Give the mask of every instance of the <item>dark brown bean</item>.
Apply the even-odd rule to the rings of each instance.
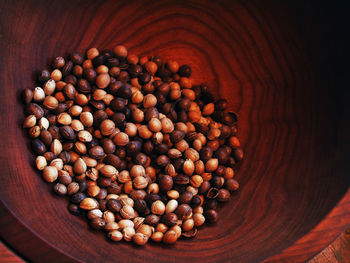
[[[208,210],[211,209],[215,209],[213,210],[217,209],[218,203],[216,199],[207,199],[205,204],[205,208]]]
[[[182,174],[175,176],[174,179],[174,183],[178,185],[187,185],[190,181],[189,177],[186,175],[180,175]]]
[[[232,179],[227,179],[225,182],[225,188],[230,191],[234,191],[238,190],[239,186],[239,184],[236,180],[231,178]]]
[[[175,144],[182,140],[185,136],[185,132],[179,130],[175,130],[170,134],[170,138],[173,144]]]
[[[171,176],[167,175],[162,175],[164,176],[160,177],[159,182],[159,186],[160,190],[165,192],[171,190],[173,185],[173,178]]]
[[[209,210],[204,213],[204,217],[205,216],[207,222],[209,223],[213,223],[217,222],[218,218],[218,215],[216,211],[212,209]]]
[[[101,187],[107,187],[111,185],[111,179],[106,177],[100,177],[97,181],[98,185]]]
[[[83,77],[88,81],[93,84],[96,80],[97,74],[95,70],[91,68],[85,68],[83,72]]]
[[[58,158],[59,156],[60,160],[61,158],[64,164],[68,164],[70,162],[70,158],[71,158],[69,153],[67,151],[63,151],[59,154]]]
[[[214,153],[214,157],[218,159],[219,163],[220,164],[224,165],[228,161],[229,155],[229,154],[226,149],[226,147],[221,147]]]
[[[50,146],[52,142],[53,138],[52,140],[52,136],[50,132],[46,130],[42,130],[40,134],[40,138],[43,143],[47,146]]]
[[[126,100],[122,98],[116,98],[112,100],[110,104],[111,109],[116,112],[121,112],[125,109],[126,105]]]
[[[107,202],[107,207],[110,211],[114,212],[118,212],[120,211],[122,207],[119,201],[115,199],[109,199]]]
[[[220,189],[218,194],[217,199],[220,202],[227,202],[229,199],[231,195],[229,191],[225,189]]]
[[[120,169],[120,165],[121,161],[119,157],[113,154],[107,154],[103,161],[104,161],[105,164],[109,164],[115,167],[119,170],[121,170],[123,169]]]
[[[178,219],[182,220],[183,218],[187,216],[192,212],[192,208],[187,204],[183,204],[179,205],[175,211],[176,216],[177,214]]]
[[[200,151],[200,157],[203,162],[207,162],[208,160],[212,158],[213,154],[213,150],[211,148],[207,147],[203,147]]]
[[[143,214],[147,211],[148,208],[147,205],[146,201],[142,199],[136,199],[134,202],[134,208],[138,213]]]
[[[107,190],[109,194],[115,194],[119,195],[121,192],[121,187],[115,183],[111,183],[111,184],[112,185],[108,186]]]
[[[76,136],[75,132],[74,131],[71,127],[72,126],[63,126],[59,128],[60,135],[65,139],[70,141],[75,140]]]
[[[192,200],[191,201],[190,206],[194,208],[200,206],[202,201],[200,197],[196,196],[193,196]]]
[[[116,93],[117,96],[125,99],[130,99],[132,95],[132,92],[129,85],[124,85],[118,89]]]
[[[178,74],[183,77],[190,77],[192,73],[192,71],[191,67],[185,64],[181,66],[180,67],[178,71]]]
[[[168,164],[169,164],[170,160],[168,156],[164,155],[159,155],[161,156],[158,156],[156,160],[156,164],[159,166],[164,167]]]
[[[106,222],[101,218],[95,218],[91,220],[90,224],[93,229],[99,230],[104,229],[104,228],[106,224]]]
[[[214,176],[211,181],[211,183],[212,187],[217,188],[221,188],[223,186],[224,182],[224,178],[219,176]]]
[[[190,204],[192,200],[193,196],[192,192],[186,191],[182,193],[181,193],[179,198],[178,201],[181,204]]]
[[[69,212],[73,215],[77,215],[76,216],[80,214],[80,211],[79,206],[78,206],[75,204],[69,204],[68,208]]]
[[[177,215],[174,213],[168,213],[164,215],[163,215],[161,219],[161,223],[162,222],[166,225],[170,227],[176,225],[178,221]]]
[[[90,158],[91,157],[95,159],[99,160],[103,158],[105,154],[103,148],[100,146],[96,146],[92,147],[89,151]]]
[[[243,158],[243,154],[244,156],[243,150],[240,148],[235,148],[233,152],[235,160],[237,161],[241,161]]]
[[[33,92],[32,90],[27,88],[28,89],[23,90],[22,95],[22,99],[23,103],[27,104],[31,102],[33,98]]]
[[[50,79],[50,75],[51,75],[49,71],[47,70],[43,70],[39,73],[38,80],[41,83],[43,83]]]
[[[130,197],[134,200],[144,199],[147,195],[147,193],[143,190],[134,190],[130,193]]]
[[[101,122],[104,120],[108,119],[108,117],[107,113],[103,110],[98,110],[93,113],[93,124],[95,128],[100,127]]]
[[[73,62],[71,61],[67,61],[63,67],[62,70],[62,76],[66,76],[70,74],[71,74],[73,67]]]
[[[37,139],[36,139],[31,142],[31,147],[34,152],[39,155],[40,155],[44,154],[47,150],[45,145],[41,140]]]
[[[77,193],[73,194],[70,198],[70,201],[75,204],[78,204],[87,197],[86,196],[85,194],[80,192],[81,193]]]
[[[102,142],[102,146],[104,150],[105,153],[107,154],[111,154],[115,152],[116,146],[112,140],[108,139],[107,139]]]
[[[153,214],[146,216],[146,217],[144,221],[145,224],[152,226],[155,226],[153,227],[157,226],[160,220],[159,216]]]
[[[79,92],[86,94],[90,93],[92,89],[90,84],[87,80],[83,79],[79,79],[77,84],[77,88]]]
[[[151,206],[153,202],[158,201],[156,200],[161,200],[161,198],[158,194],[150,193],[152,194],[148,194],[145,199],[146,202]]]
[[[209,182],[208,181],[204,181],[199,188],[199,193],[202,194],[206,194],[209,190],[211,186]]]
[[[30,103],[26,105],[25,110],[27,115],[35,115],[36,118],[39,119],[43,117],[44,116],[44,112],[43,108],[41,108],[38,104],[34,103]]]

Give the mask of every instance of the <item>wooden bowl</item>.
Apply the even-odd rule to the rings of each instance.
[[[279,4],[274,1],[249,1],[160,1],[29,1],[0,2],[1,17],[0,48],[2,73],[0,102],[1,122],[1,181],[0,185],[1,205],[1,237],[25,258],[34,261],[141,262],[257,262],[265,260],[269,262],[297,262],[306,260],[330,243],[350,223],[349,162],[349,106],[345,102],[345,81],[344,66],[336,55],[340,42],[330,41],[338,36],[332,16],[336,10],[320,4],[314,13],[312,4]],[[52,58],[76,50],[83,51],[90,47],[110,48],[122,42],[135,54],[157,54],[165,58],[172,58],[192,66],[195,83],[206,82],[216,95],[229,99],[231,109],[239,113],[239,134],[245,153],[245,158],[236,174],[241,187],[228,204],[219,209],[220,219],[216,225],[202,228],[195,239],[178,241],[174,246],[151,244],[141,248],[122,242],[116,244],[108,242],[103,234],[89,230],[86,221],[70,215],[66,208],[67,200],[54,196],[33,167],[33,157],[21,126],[24,115],[18,96],[22,89],[35,86],[35,72],[47,67]]]

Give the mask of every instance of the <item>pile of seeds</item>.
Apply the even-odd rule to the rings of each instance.
[[[223,99],[215,100],[205,84],[193,85],[191,79],[191,68],[171,60],[165,62],[158,56],[140,57],[129,53],[124,46],[120,45],[111,50],[88,49],[85,57],[76,51],[67,58],[59,57],[54,59],[51,71],[43,69],[38,78],[40,85],[33,90],[27,88],[23,93],[26,117],[23,126],[32,140],[30,145],[36,156],[36,166],[45,181],[53,184],[53,190],[56,194],[69,196],[70,203],[68,209],[73,215],[86,215],[92,228],[105,231],[112,241],[131,241],[143,246],[150,239],[155,242],[174,243],[180,237],[195,237],[198,228],[206,222],[213,223],[218,220],[217,203],[228,201],[232,192],[238,190],[239,184],[234,178],[234,165],[244,157],[237,136],[237,116],[232,112],[226,112],[227,101]]]

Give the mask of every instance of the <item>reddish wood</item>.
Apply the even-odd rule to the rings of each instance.
[[[337,263],[340,262],[345,262],[345,263],[350,261],[350,229],[348,229],[348,230],[335,240],[333,243],[307,263],[314,263],[333,262]]]
[[[26,261],[24,261],[20,258],[13,252],[1,242],[0,243],[0,262],[5,263],[23,263]]]
[[[327,49],[328,40],[320,23],[326,19],[313,20],[317,14],[301,16],[298,7],[271,2],[215,1],[56,1],[0,1],[0,55],[1,59],[0,98],[1,125],[0,164],[2,174],[0,184],[1,208],[0,231],[3,238],[31,261],[71,261],[136,262],[181,262],[258,262],[264,260],[279,262],[299,262],[310,258],[332,241],[350,222],[348,181],[349,165],[349,127],[348,122],[349,110],[342,87],[346,87],[336,73],[339,67],[331,67],[342,62]],[[66,209],[67,201],[48,193],[49,188],[32,168],[33,158],[20,125],[23,119],[22,107],[18,99],[19,92],[26,87],[34,87],[33,72],[45,68],[52,58],[77,49],[82,51],[89,47],[109,48],[122,42],[137,54],[156,54],[190,64],[193,69],[195,82],[206,82],[216,94],[229,99],[231,109],[240,113],[239,135],[246,153],[245,158],[237,174],[241,189],[226,206],[220,208],[220,220],[217,225],[203,228],[194,240],[182,240],[173,246],[148,245],[143,249],[126,243],[110,244],[102,234],[90,230],[82,219],[71,216]]]

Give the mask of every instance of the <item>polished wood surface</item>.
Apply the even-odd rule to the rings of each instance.
[[[337,25],[337,8],[318,4],[316,11],[311,4],[283,4],[273,1],[166,1],[0,1],[0,54],[1,60],[0,97],[1,127],[0,165],[2,172],[0,184],[0,236],[28,259],[34,261],[131,262],[221,262],[301,262],[311,258],[334,240],[350,224],[349,177],[349,145],[349,106],[346,101],[345,64],[346,59],[338,57],[342,35],[332,31]],[[27,87],[35,87],[35,72],[46,67],[51,58],[76,50],[83,51],[90,47],[110,48],[119,43],[125,44],[135,54],[156,54],[192,65],[194,82],[206,82],[215,94],[229,100],[231,109],[239,113],[239,134],[246,156],[236,174],[242,188],[228,204],[219,209],[220,219],[216,225],[202,228],[194,240],[180,240],[174,247],[150,243],[142,249],[123,242],[116,244],[109,243],[101,233],[89,230],[85,220],[70,215],[66,209],[67,201],[49,193],[50,187],[43,182],[32,164],[34,159],[22,130],[23,112],[18,97],[21,90]]]
[[[21,263],[26,262],[22,259],[7,247],[4,243],[0,242],[0,262],[5,263]]]
[[[332,262],[338,263],[345,263],[350,261],[350,229],[348,229],[330,245],[324,250],[313,258],[308,263]]]

